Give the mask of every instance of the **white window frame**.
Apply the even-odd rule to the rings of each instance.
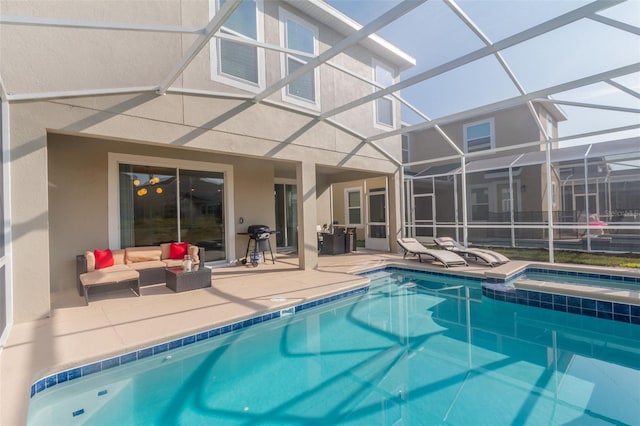
[[[555,124],[555,122],[552,116],[547,111],[546,116],[546,129],[547,135],[550,139],[554,137],[553,131]]]
[[[265,53],[263,48],[257,48],[257,66],[258,84],[237,77],[222,73],[221,68],[220,51],[220,40],[214,37],[209,44],[210,48],[211,80],[237,88],[255,93],[257,93],[265,89]],[[264,9],[263,0],[256,0],[256,30],[257,38],[256,42],[260,43],[264,43]],[[219,7],[219,0],[209,0],[209,19],[212,19]],[[236,32],[226,28],[223,25],[219,32],[226,33],[242,38],[247,38]]]
[[[487,206],[487,211],[490,212],[492,205],[492,198],[495,200],[498,197],[492,197],[492,192],[496,191],[495,190],[495,184],[485,183],[474,185],[468,186],[468,217],[470,221],[481,221],[477,218],[473,218],[473,206]],[[487,191],[487,203],[480,203],[476,202],[473,196],[473,192],[478,189]],[[488,221],[488,217],[487,219],[484,221]]]
[[[495,150],[495,121],[494,118],[487,119],[464,124],[463,126],[464,152],[469,154],[468,147],[467,128],[487,123],[489,123],[490,127],[490,147],[486,149],[472,152],[480,152],[491,151]]]
[[[379,99],[385,99],[391,102],[391,125],[379,122],[377,112],[378,104],[377,99],[373,101],[373,122],[375,128],[383,130],[395,129],[397,121],[396,112],[396,103],[394,98],[389,94]],[[396,70],[392,67],[374,58],[372,61],[372,81],[379,83],[376,78],[376,66],[384,69],[390,73],[392,77],[392,82],[395,83],[397,76]],[[375,92],[379,89],[373,86],[373,91]]]
[[[219,265],[234,261],[236,253],[235,248],[235,221],[228,218],[235,218],[233,200],[234,189],[233,174],[233,166],[228,164],[213,163],[185,160],[178,160],[170,158],[135,155],[109,152],[108,157],[108,223],[109,247],[116,248],[121,248],[120,233],[120,199],[119,164],[126,164],[176,168],[200,171],[224,173],[224,197],[225,239],[226,252],[224,260],[207,262],[207,265]]]
[[[363,228],[363,213],[364,209],[363,202],[363,192],[361,187],[354,187],[350,188],[346,188],[344,192],[345,220],[345,224],[350,227],[354,227]],[[357,192],[359,194],[360,202],[360,206],[358,207],[360,210],[360,223],[351,223],[349,214],[351,207],[349,204],[349,193]]]
[[[314,36],[314,48],[313,57],[318,56],[319,48],[319,32],[318,27],[314,25],[294,14],[282,8],[279,8],[279,33],[280,47],[288,49],[286,26],[286,21],[291,20],[313,32]],[[314,89],[315,97],[314,101],[288,94],[289,85],[284,86],[281,91],[283,101],[300,106],[318,111],[321,109],[320,92],[320,76],[319,67],[315,67],[313,71],[314,75]],[[281,78],[287,77],[287,61],[290,58],[302,63],[307,63],[309,59],[302,59],[297,56],[282,52],[280,55],[281,65]]]
[[[501,208],[500,212],[510,212],[511,210],[511,191],[509,187],[505,187],[507,188],[501,188],[500,196],[501,204]]]

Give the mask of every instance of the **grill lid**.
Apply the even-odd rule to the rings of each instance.
[[[269,226],[265,225],[249,225],[247,231],[249,235],[255,238],[269,238],[269,235],[271,231]],[[266,234],[266,237],[263,235]]]

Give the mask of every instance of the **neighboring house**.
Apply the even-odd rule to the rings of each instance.
[[[317,115],[374,92],[373,80],[385,86],[397,81],[401,71],[416,64],[413,58],[376,36],[370,36],[287,84],[277,83],[306,64],[310,57],[326,51],[360,26],[321,1],[244,1],[205,48],[190,57],[203,33],[188,30],[206,27],[219,4],[215,1],[149,1],[137,3],[102,1],[49,3],[26,1],[0,1],[2,15],[24,17],[24,25],[0,25],[0,84],[4,90],[2,106],[2,146],[10,158],[4,175],[5,223],[10,223],[2,248],[2,278],[11,294],[1,294],[3,320],[20,322],[48,316],[52,292],[75,291],[75,255],[96,248],[115,248],[180,240],[205,246],[209,265],[229,264],[244,256],[248,236],[240,234],[251,224],[264,224],[278,230],[271,243],[299,248],[300,269],[317,267],[316,227],[332,216],[331,186],[354,181],[376,183],[359,191],[360,205],[375,203],[375,215],[369,217],[350,203],[343,219],[358,217],[361,228],[371,225],[368,246],[393,249],[401,228],[400,210],[401,170],[396,161],[401,155],[400,135],[384,139],[377,147],[363,140],[368,136],[400,127],[400,105],[387,96],[321,121]],[[148,28],[90,30],[86,27],[104,20],[127,27],[127,22],[146,23]]]
[[[511,238],[511,230],[506,226],[499,226],[513,222],[543,222],[548,209],[545,166],[541,164],[517,166],[517,160],[525,153],[543,150],[546,145],[540,145],[540,141],[546,140],[528,107],[522,105],[493,113],[447,124],[440,127],[441,132],[434,128],[409,133],[403,142],[406,158],[405,175],[409,183],[406,189],[406,215],[410,233],[426,241],[439,234],[461,238],[459,230],[463,222],[463,204],[461,174],[462,163],[458,158],[464,156],[467,176],[466,185],[466,213],[468,223],[496,224],[495,228],[480,226],[476,229],[470,228],[469,235],[473,241],[493,242]],[[533,103],[536,114],[549,137],[557,139],[557,123],[566,119],[564,113],[554,105],[547,103]],[[519,230],[520,237],[541,238],[542,231]],[[553,211],[557,208],[561,196],[557,192],[552,195]],[[558,176],[555,171],[552,175],[552,187],[557,188]],[[552,142],[552,148],[556,148],[558,142]],[[445,158],[438,162],[433,162],[437,158]]]

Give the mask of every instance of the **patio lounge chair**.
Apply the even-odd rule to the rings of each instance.
[[[465,259],[453,252],[445,250],[436,250],[428,249],[415,239],[413,238],[398,238],[397,242],[404,252],[403,258],[406,258],[407,254],[417,255],[420,262],[422,262],[421,255],[426,255],[431,257],[442,264],[447,268],[456,265],[462,265],[467,266],[467,263]]]
[[[473,258],[484,262],[492,267],[500,265],[509,262],[510,259],[499,253],[491,250],[471,248],[466,247],[450,237],[440,237],[434,238],[434,242],[440,247],[460,255],[462,255]]]

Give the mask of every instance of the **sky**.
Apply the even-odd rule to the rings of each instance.
[[[569,25],[502,51],[502,55],[526,92],[538,90],[623,66],[640,63],[640,36],[588,19],[583,19]],[[377,34],[416,58],[417,65],[401,74],[401,80],[481,48],[485,45],[453,12],[442,0],[430,0],[381,30]],[[403,90],[400,95],[432,119],[517,96],[519,91],[493,56],[489,56]],[[553,0],[461,0],[456,3],[485,35],[494,43],[521,31],[589,3],[585,1]],[[569,106],[560,106],[569,120],[559,123],[560,137],[640,123],[640,114]],[[551,96],[555,99],[640,109],[640,99],[617,89],[605,82]],[[358,22],[364,25],[397,4],[400,0],[326,0],[334,7]],[[630,0],[598,13],[603,16],[640,28],[640,0]],[[640,129],[609,135],[565,142],[561,146],[636,136],[640,136]],[[640,93],[640,72],[613,80]],[[405,108],[402,113],[403,121],[413,124],[423,120]]]

